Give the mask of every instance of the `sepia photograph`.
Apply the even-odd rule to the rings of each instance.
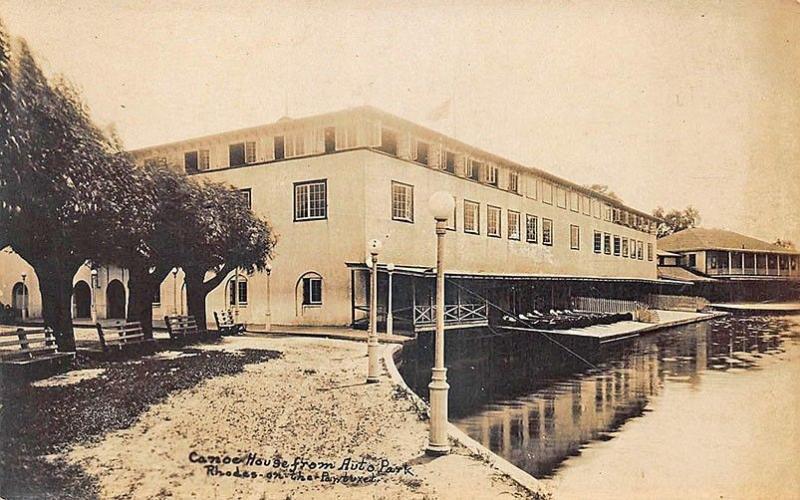
[[[276,499],[417,499],[800,500],[800,0],[408,0],[0,0],[0,500]]]

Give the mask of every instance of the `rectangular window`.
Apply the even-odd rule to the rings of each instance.
[[[466,200],[464,200],[464,212],[463,214],[464,220],[463,224],[465,233],[480,234],[479,213],[479,203]]]
[[[651,243],[647,243],[647,259],[648,261],[652,261],[653,259],[653,244]]]
[[[542,245],[553,246],[553,220],[544,218],[542,220]]]
[[[580,229],[578,225],[570,225],[570,248],[574,250],[580,250]]]
[[[602,233],[598,231],[594,231],[593,236],[594,252],[600,254],[598,253],[602,253]]]
[[[410,222],[414,222],[413,211],[413,186],[395,181],[392,181],[391,187],[392,191],[392,219],[400,221]]]
[[[335,128],[335,149],[340,150],[351,149],[357,147],[357,133],[356,126],[352,124],[348,125],[340,125]],[[327,134],[326,136],[326,150],[327,148]]]
[[[285,140],[284,136],[275,136],[273,140],[274,146],[274,156],[275,160],[281,160],[285,158]]]
[[[336,127],[326,127],[323,132],[324,142],[324,151],[326,154],[335,153],[337,140],[336,142],[337,131]]]
[[[526,214],[526,241],[530,243],[538,243],[538,220],[537,216]]]
[[[244,188],[238,190],[241,194],[243,199],[244,205],[247,209],[251,209],[252,207],[251,192],[251,188]]]
[[[580,194],[574,191],[570,191],[570,207],[571,211],[576,212],[580,212]]]
[[[567,193],[565,189],[561,187],[556,187],[556,199],[558,207],[566,209],[567,205]]]
[[[303,279],[303,305],[322,305],[322,279],[318,277],[308,277]]]
[[[377,149],[392,155],[397,155],[397,134],[395,131],[382,127],[381,130],[381,145]]]
[[[466,177],[474,180],[479,181],[483,164],[480,162],[471,159],[467,161],[466,171],[465,173]]]
[[[421,141],[416,141],[416,146],[415,150],[414,159],[417,162],[425,165],[429,165],[429,144]]]
[[[613,253],[616,257],[621,255],[621,240],[620,236],[614,234],[613,239]]]
[[[234,144],[229,144],[229,164],[231,167],[240,166],[245,164],[245,147],[244,143],[238,143]]]
[[[198,171],[198,151],[191,151],[189,152],[185,152],[184,157],[184,167],[186,173],[192,173]]]
[[[251,164],[256,162],[256,143],[253,141],[246,141],[245,144],[245,164]]]
[[[637,241],[637,259],[639,260],[643,260],[644,256],[643,247],[643,242],[641,241]]]
[[[301,130],[296,132],[285,135],[285,156],[289,158],[301,156],[305,155],[305,148],[304,135]]]
[[[636,259],[636,240],[631,239],[630,242],[630,258],[632,259]]]
[[[161,293],[160,284],[156,289],[152,298],[151,303],[153,306],[157,306],[161,304]]]
[[[538,197],[538,186],[539,182],[537,178],[533,177],[526,176],[526,196],[532,199],[536,200]]]
[[[485,183],[496,186],[498,185],[498,167],[494,165],[490,164],[486,164],[485,167],[486,176]]]
[[[509,179],[508,190],[514,193],[519,193],[519,173],[515,172],[509,172]]]
[[[327,218],[327,180],[295,183],[294,202],[295,221],[314,220]]]
[[[248,285],[247,281],[238,281],[238,301],[239,305],[246,305],[248,302]]]
[[[622,257],[628,258],[629,254],[629,241],[627,237],[623,237],[621,245],[622,245]]]
[[[605,221],[609,221],[609,223],[612,219],[612,208],[609,204],[605,203],[603,205],[604,219]]]
[[[582,211],[584,215],[591,215],[591,201],[589,197],[584,195],[582,195],[581,203],[582,207]]]
[[[515,211],[508,210],[508,238],[514,240],[520,240],[520,213]]]
[[[487,235],[493,237],[501,237],[501,208],[489,205],[487,207]]]
[[[694,268],[698,267],[697,266],[696,259],[696,254],[689,254],[688,259],[688,266]]]
[[[442,169],[446,171],[451,173],[455,173],[455,153],[448,151],[444,151],[443,154]]]
[[[542,203],[553,205],[553,186],[550,182],[542,181]]]
[[[603,234],[604,254],[609,255],[611,255],[611,234],[609,233],[605,233]]]
[[[210,167],[210,153],[208,149],[199,150],[198,162],[198,166],[199,170],[208,170]]]
[[[592,198],[591,201],[593,217],[598,218],[596,219],[601,219],[602,215],[602,206],[599,200]]]

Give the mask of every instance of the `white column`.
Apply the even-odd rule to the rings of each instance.
[[[386,332],[387,336],[393,335],[393,296],[393,276],[394,264],[387,264],[388,278],[388,290],[387,313],[387,319]]]

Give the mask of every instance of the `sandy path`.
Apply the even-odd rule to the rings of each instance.
[[[324,498],[510,498],[526,496],[515,483],[486,464],[468,456],[465,450],[457,448],[452,455],[431,460],[423,455],[428,426],[415,414],[411,401],[396,393],[386,374],[378,384],[363,384],[367,366],[365,344],[327,339],[246,337],[227,339],[223,344],[206,347],[213,349],[261,348],[282,351],[284,358],[247,366],[242,374],[211,379],[190,390],[177,393],[145,413],[133,427],[108,434],[98,443],[73,449],[68,457],[98,479],[104,498],[249,498],[253,499]],[[249,452],[268,460],[279,454],[288,464],[287,468],[240,463],[239,472],[254,472],[260,476],[248,478],[208,475],[204,465],[189,460],[201,456],[246,457]],[[339,467],[346,458],[380,468],[382,458],[396,466],[408,465],[413,475],[405,471],[375,475],[366,471],[350,471],[351,477],[377,478],[376,482],[355,485],[322,481],[323,477],[342,478],[345,474]],[[313,469],[307,464],[299,473],[310,480],[289,477],[294,459],[334,464],[332,469]],[[221,463],[218,470],[223,473],[237,471],[237,465]],[[282,473],[282,478],[270,477],[270,473]]]

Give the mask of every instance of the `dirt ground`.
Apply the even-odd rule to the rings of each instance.
[[[422,420],[411,401],[392,385],[386,373],[378,384],[366,384],[366,346],[359,342],[311,338],[265,337],[226,338],[221,344],[202,346],[200,357],[213,353],[234,357],[257,350],[279,351],[281,357],[245,364],[240,372],[211,378],[172,394],[143,412],[131,426],[102,435],[100,439],[71,446],[64,458],[70,468],[80,470],[93,480],[100,498],[244,498],[248,499],[335,498],[441,498],[445,499],[524,498],[529,494],[493,468],[457,446],[451,455],[432,459],[424,455],[428,423]],[[159,362],[178,362],[183,356],[161,352]]]

